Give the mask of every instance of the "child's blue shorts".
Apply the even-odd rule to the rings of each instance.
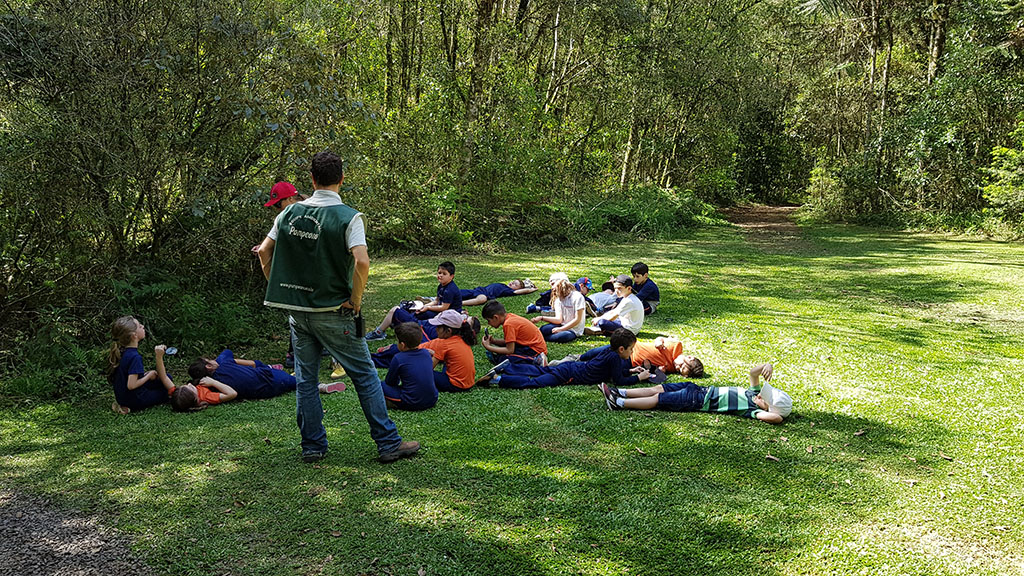
[[[703,405],[708,389],[707,387],[699,386],[691,382],[673,383],[662,383],[664,391],[658,395],[658,409],[669,411],[684,412],[698,411]]]

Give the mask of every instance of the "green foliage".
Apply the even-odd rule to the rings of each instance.
[[[995,208],[998,214],[1006,220],[1020,224],[1024,224],[1024,123],[1020,123],[1017,128],[1011,135],[1017,146],[1010,148],[998,146],[992,149],[992,160],[987,172],[990,177],[990,183],[984,187],[984,193],[986,198]]]

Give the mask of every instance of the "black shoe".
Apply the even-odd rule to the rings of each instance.
[[[327,455],[326,451],[321,452],[310,452],[302,454],[302,459],[304,463],[314,463],[324,459]]]
[[[607,410],[618,410],[622,408],[615,402],[620,396],[618,389],[609,386],[601,382],[598,386],[604,397],[606,404]]]
[[[403,441],[396,449],[390,452],[379,455],[378,460],[382,463],[389,463],[402,458],[410,457],[417,453],[420,448],[420,444],[415,441]]]

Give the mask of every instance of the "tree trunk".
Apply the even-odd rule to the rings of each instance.
[[[473,163],[477,125],[480,115],[480,105],[483,98],[483,81],[487,66],[490,60],[490,32],[495,0],[477,0],[477,17],[473,29],[474,40],[473,63],[470,80],[469,91],[467,96],[465,117],[466,121],[463,154],[463,175],[467,174]]]
[[[931,85],[941,71],[941,61],[944,54],[946,39],[946,35],[949,11],[949,7],[948,3],[938,0],[934,0],[932,10],[932,32],[930,36],[929,55],[929,61],[927,73],[927,84]]]

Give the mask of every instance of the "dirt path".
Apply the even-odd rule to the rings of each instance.
[[[113,530],[102,526],[94,518],[57,509],[45,501],[0,489],[0,575],[19,575],[102,576],[113,574],[152,575],[153,571],[130,552],[128,542]]]
[[[741,229],[749,241],[758,245],[767,252],[790,252],[806,248],[807,244],[793,218],[798,207],[778,207],[754,205],[737,206],[722,210],[726,218]]]

